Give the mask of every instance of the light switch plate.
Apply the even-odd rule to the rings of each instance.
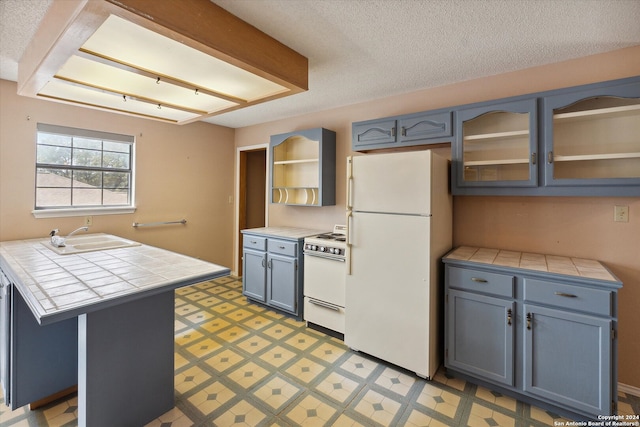
[[[629,220],[629,210],[628,206],[614,206],[614,221],[617,222],[628,222]]]

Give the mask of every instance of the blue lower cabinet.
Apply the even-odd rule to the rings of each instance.
[[[445,366],[448,372],[572,419],[587,420],[617,413],[617,293],[622,283],[598,261],[477,248],[461,247],[444,257],[445,269]],[[553,273],[553,269],[568,273]],[[588,263],[589,269],[582,269]]]
[[[531,394],[571,407],[590,414],[613,414],[611,407],[612,349],[611,343],[612,323],[609,319],[531,305],[524,305],[525,323],[523,332],[524,336],[524,358],[525,362],[524,391]]]
[[[302,319],[303,311],[303,256],[302,252],[303,238],[288,239],[281,236],[275,238],[243,232],[243,293],[250,301],[259,303]]]
[[[448,366],[461,369],[509,386],[514,386],[514,333],[515,327],[513,319],[516,304],[512,301],[451,289],[448,293],[448,304],[447,321],[451,332],[447,336],[447,354]]]

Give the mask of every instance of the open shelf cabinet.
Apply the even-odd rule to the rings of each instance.
[[[544,112],[547,125],[545,130],[546,152],[546,185],[559,186],[568,184],[585,186],[604,185],[627,185],[640,180],[640,85],[634,84],[608,88],[604,90],[593,90],[565,95],[550,96],[544,99]]]
[[[270,144],[271,150],[271,203],[290,205],[313,206],[335,205],[335,132],[320,128],[271,136]]]
[[[462,185],[496,185],[507,182],[517,185],[536,185],[536,170],[534,166],[536,158],[535,140],[536,130],[536,101],[532,100],[500,104],[460,111],[457,123],[459,127],[460,142],[457,146],[459,150],[457,157],[461,162],[459,181]]]

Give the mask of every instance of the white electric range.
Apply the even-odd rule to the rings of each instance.
[[[304,272],[304,318],[307,324],[311,323],[344,334],[346,263],[346,225],[335,225],[332,233],[326,233],[305,238],[303,251],[305,267]]]

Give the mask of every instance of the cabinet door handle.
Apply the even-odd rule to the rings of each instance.
[[[555,295],[565,297],[572,298],[576,298],[577,296],[578,295],[571,294],[560,292],[554,292]]]
[[[547,156],[547,160],[549,164],[553,163],[553,152],[551,151],[549,151]]]
[[[391,136],[394,137],[396,136],[396,127],[392,127],[394,128],[391,128]]]
[[[257,244],[257,241],[253,240],[249,242],[252,244]]]
[[[262,267],[266,267],[266,260],[263,258],[261,261],[261,263]]]
[[[269,260],[267,264],[267,266],[270,270],[272,267],[272,260]]]
[[[281,249],[284,250],[285,248],[285,246],[278,246],[280,250]]]
[[[532,165],[536,165],[537,161],[537,152],[536,154],[535,152],[531,154],[531,159]]]
[[[507,325],[511,326],[512,324],[512,311],[513,310],[509,309],[507,311]]]
[[[481,278],[476,277],[472,277],[471,280],[478,283],[488,283],[488,280]]]
[[[527,318],[527,329],[530,330],[532,329],[532,317],[531,313],[527,313],[526,320]]]
[[[403,126],[401,129],[401,134],[402,136],[406,136],[406,128]]]

